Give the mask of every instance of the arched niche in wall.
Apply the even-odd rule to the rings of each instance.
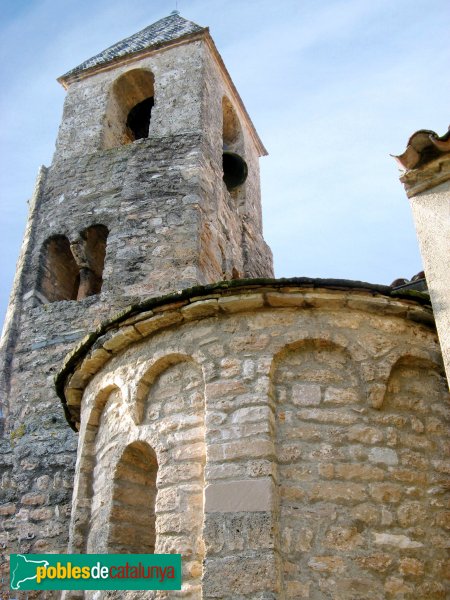
[[[103,412],[107,403],[119,404],[121,400],[121,393],[117,385],[111,384],[102,389],[96,396],[93,404],[85,418],[83,414],[80,435],[80,440],[77,460],[78,466],[74,484],[73,503],[70,530],[70,552],[85,553],[87,549],[88,538],[93,525],[92,520],[92,506],[94,490],[94,468],[97,462],[96,449],[97,436]]]
[[[126,447],[119,461],[113,474],[113,489],[112,502],[109,523],[109,533],[107,545],[108,553],[154,553],[156,538],[155,518],[156,484],[158,465],[155,451],[144,441],[135,441]]]
[[[157,532],[156,553],[174,553],[183,547],[183,582],[191,588],[200,590],[203,560],[205,556],[203,537],[205,470],[206,455],[205,434],[205,398],[203,373],[200,366],[188,355],[173,353],[161,357],[148,368],[137,389],[137,421],[143,429],[154,433],[158,441],[155,450],[165,460],[160,460],[157,483],[156,512]],[[178,521],[176,538],[168,525],[174,520]]]
[[[138,425],[152,420],[151,415],[160,405],[156,403],[155,396],[155,392],[158,388],[154,387],[159,378],[163,376],[170,368],[187,363],[196,366],[191,357],[185,354],[177,353],[170,353],[159,358],[148,368],[136,387],[136,400],[133,418]],[[201,369],[197,367],[200,372],[200,385],[202,385]]]
[[[237,115],[230,101],[224,96],[222,100],[222,105],[223,125],[222,129],[223,147],[223,179],[229,192],[237,192],[246,181],[248,173],[248,168],[244,156],[244,147],[242,129]]]
[[[442,541],[448,537],[449,513],[444,508],[450,499],[448,487],[450,399],[447,383],[442,366],[425,357],[410,354],[399,358],[392,367],[387,383],[384,400],[379,410],[370,411],[365,434],[365,442],[368,446],[368,463],[385,474],[382,482],[370,484],[370,493],[374,504],[384,504],[385,522],[383,532],[373,535],[377,544],[390,526],[410,544],[406,550],[393,544],[390,550],[391,561],[402,565],[406,564],[405,552],[414,553],[414,564],[420,566],[414,577],[414,596],[420,598],[443,598],[447,596],[440,566],[446,559],[446,550]]]
[[[84,446],[89,450],[92,457],[91,492],[89,528],[87,540],[87,553],[96,552],[100,553],[109,552],[109,541],[111,529],[111,515],[114,504],[115,472],[126,448],[130,444],[129,431],[133,424],[122,393],[115,384],[110,384],[95,400],[95,405],[87,416],[91,429],[86,428]],[[82,411],[82,429],[84,416]]]
[[[152,72],[146,69],[133,69],[124,73],[113,83],[108,100],[105,118],[104,143],[104,148],[111,148],[132,142],[138,139],[147,138],[149,133],[151,114],[154,103],[154,76]]]
[[[46,302],[52,302],[66,300],[76,300],[79,286],[79,270],[71,250],[70,243],[67,237],[63,235],[55,235],[46,240],[43,246],[40,258],[37,287],[42,299]]]
[[[346,348],[327,340],[306,339],[285,348],[275,356],[271,371],[271,393],[275,414],[275,425],[278,480],[280,495],[279,516],[280,548],[283,592],[287,599],[297,597],[298,589],[306,574],[315,580],[316,589],[327,590],[327,596],[332,593],[329,571],[315,566],[321,555],[331,551],[340,526],[346,535],[353,518],[351,505],[367,497],[363,487],[345,479],[352,478],[352,467],[356,471],[359,458],[351,453],[352,445],[348,443],[347,432],[363,417],[365,399],[357,365]],[[355,548],[363,542],[358,530],[350,530],[348,536],[355,536]],[[346,559],[351,563],[353,546],[350,541]],[[337,558],[337,570],[341,569],[340,558]],[[340,475],[335,475],[340,468]]]
[[[381,409],[409,414],[411,419],[415,417],[422,418],[430,418],[434,411],[442,412],[441,406],[446,403],[448,392],[442,367],[426,358],[412,355],[407,355],[399,358],[392,367],[387,385],[385,397]]]
[[[242,131],[239,120],[235,111],[228,98],[224,96],[222,99],[223,127],[223,145],[231,150],[239,150],[239,147],[242,141]]]

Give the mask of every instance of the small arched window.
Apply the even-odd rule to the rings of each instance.
[[[120,76],[113,84],[108,102],[106,114],[106,125],[104,137],[104,148],[110,148],[133,142],[138,139],[147,138],[149,133],[152,109],[154,105],[154,75],[146,69],[133,69]]]
[[[66,236],[62,235],[55,235],[50,238],[44,243],[39,268],[39,273],[38,290],[45,300],[48,302],[67,300],[76,300],[79,286],[79,270],[71,250],[70,243]]]
[[[240,188],[247,178],[248,172],[248,167],[243,157],[244,149],[242,130],[237,115],[230,102],[226,97],[223,97],[222,103],[223,123],[223,179],[226,185],[227,189],[231,192]]]
[[[114,474],[112,505],[110,517],[110,529],[108,541],[108,552],[115,553],[154,553],[156,538],[155,515],[156,491],[156,481],[158,466],[155,452],[147,443],[138,441],[131,444],[124,451]]]

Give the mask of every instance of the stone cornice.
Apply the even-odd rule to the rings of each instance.
[[[450,179],[450,152],[416,169],[408,170],[399,178],[404,185],[406,193],[409,198],[413,197],[420,193],[433,188],[441,184]]]
[[[394,156],[401,168],[406,172],[399,178],[404,185],[408,197],[412,197],[426,190],[434,187],[450,179],[450,130],[440,138],[433,130],[420,130],[414,133],[408,141],[405,151],[400,155]]]
[[[194,320],[240,312],[283,308],[300,309],[349,309],[402,317],[434,328],[434,320],[428,297],[420,292],[397,292],[388,286],[374,285],[363,282],[331,279],[294,278],[290,279],[260,279],[238,280],[196,287],[162,297],[150,299],[126,309],[111,319],[103,323],[93,332],[84,338],[80,343],[66,358],[62,368],[55,378],[56,390],[62,402],[67,420],[76,432],[83,391],[94,375],[114,356],[130,345],[169,327],[178,326]]]

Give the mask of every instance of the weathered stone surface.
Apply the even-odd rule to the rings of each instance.
[[[275,307],[299,307],[304,305],[304,294],[286,293],[280,293],[272,292],[266,294],[266,298],[269,305]]]
[[[359,565],[363,568],[373,570],[377,572],[384,572],[392,565],[393,559],[389,554],[381,553],[377,553],[369,556],[358,557],[356,560]]]
[[[321,400],[321,390],[319,385],[299,384],[295,384],[292,388],[292,403],[297,406],[315,406],[320,404]]]
[[[231,313],[243,311],[256,309],[262,307],[264,303],[264,297],[260,294],[248,294],[250,295],[234,296],[224,297],[219,299],[219,307],[226,312]]]
[[[405,576],[409,575],[412,576],[421,576],[424,572],[424,566],[423,562],[414,558],[406,557],[401,559],[399,569],[400,573]]]
[[[16,512],[16,506],[14,503],[11,502],[0,505],[0,514],[1,516],[5,516],[14,515]]]
[[[385,545],[393,547],[402,548],[400,549],[419,548],[423,546],[422,543],[410,539],[404,535],[400,535],[384,533],[374,533],[374,543],[378,545]]]
[[[207,299],[209,300],[199,301],[185,306],[181,309],[184,319],[188,320],[211,316],[215,315],[218,311],[219,307],[218,303],[216,299]]]
[[[258,592],[268,592],[276,590],[276,562],[266,553],[260,552],[256,555],[250,555],[237,553],[232,557],[209,559],[206,564],[206,574],[204,582],[204,593],[207,597],[216,598],[235,598],[242,594],[248,594],[255,597]]]
[[[157,315],[143,321],[136,323],[135,327],[140,334],[144,337],[158,330],[178,323],[183,320],[182,315],[178,312],[170,312],[163,315]]]
[[[141,339],[142,335],[132,326],[130,326],[120,330],[120,332],[116,335],[107,340],[103,345],[103,348],[108,352],[114,353],[118,352],[127,346],[132,342]]]
[[[342,573],[345,569],[345,562],[343,558],[338,556],[316,556],[309,559],[308,565],[312,570],[321,572]]]
[[[214,512],[224,513],[231,512],[249,512],[270,511],[273,507],[274,497],[273,483],[271,479],[256,479],[252,480],[229,481],[222,483],[211,483],[205,489],[205,512],[209,513]]]
[[[374,463],[382,463],[388,465],[394,465],[398,464],[398,458],[397,454],[394,450],[387,448],[372,448],[368,455],[369,460]]]

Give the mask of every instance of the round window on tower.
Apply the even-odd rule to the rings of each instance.
[[[223,154],[223,179],[228,190],[232,191],[238,188],[246,181],[248,174],[248,168],[246,163],[242,157],[236,153],[224,151]]]

